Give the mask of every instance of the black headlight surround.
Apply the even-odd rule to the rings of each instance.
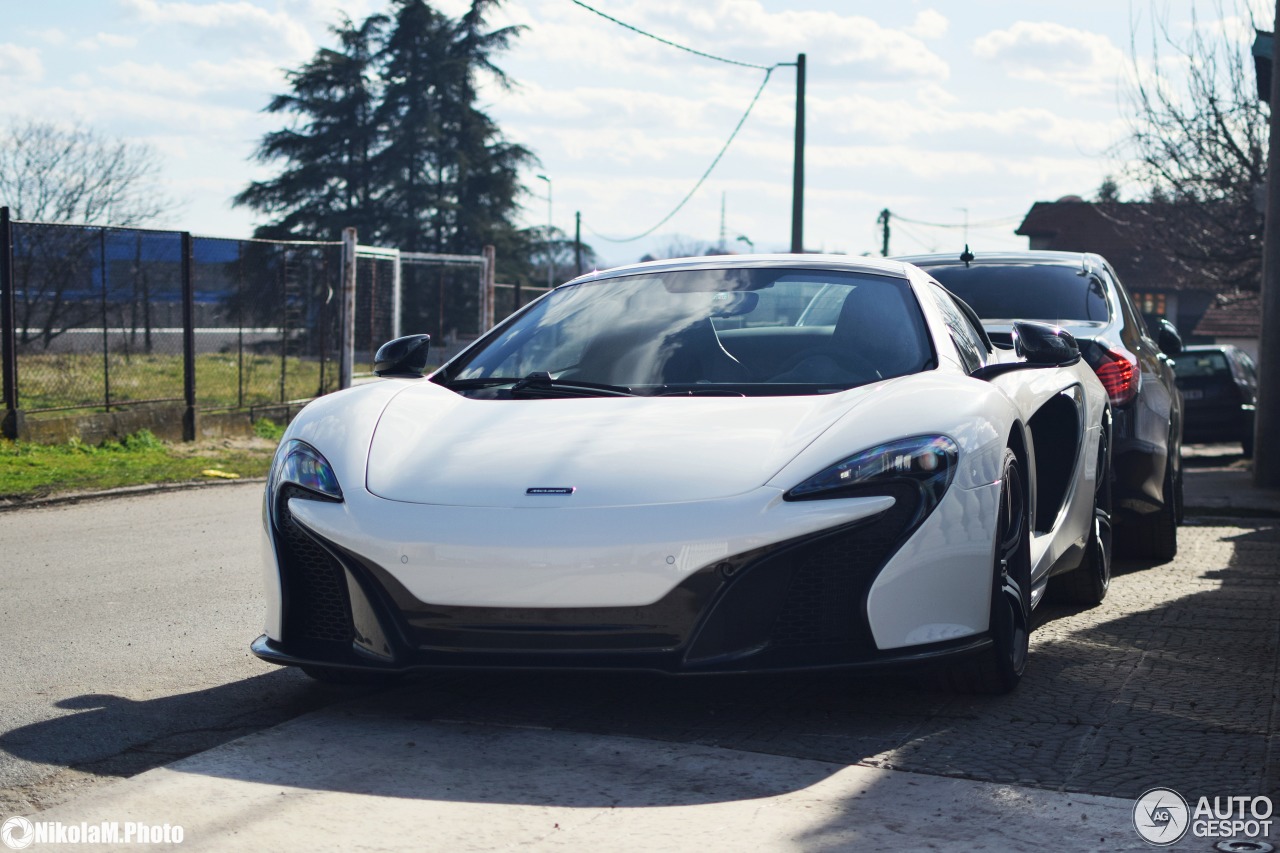
[[[281,443],[275,454],[268,479],[267,491],[268,497],[267,504],[273,522],[278,523],[281,516],[281,502],[284,496],[339,503],[344,500],[341,488],[331,465],[319,451],[306,442],[296,439],[291,439]]]
[[[783,499],[790,501],[826,500],[886,494],[890,486],[906,485],[918,490],[921,498],[921,517],[928,514],[939,503],[955,476],[959,453],[958,447],[954,440],[944,435],[917,435],[878,445],[846,458],[810,477],[787,492]]]

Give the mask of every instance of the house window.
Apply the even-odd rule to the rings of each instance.
[[[1164,293],[1136,292],[1131,295],[1137,307],[1141,314],[1161,317],[1167,316],[1166,307],[1166,298]]]

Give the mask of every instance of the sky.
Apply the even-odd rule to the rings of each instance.
[[[805,249],[858,254],[881,251],[880,210],[891,210],[890,253],[960,250],[966,239],[975,250],[1027,248],[1013,232],[1032,203],[1073,195],[1092,198],[1107,175],[1121,178],[1122,194],[1138,191],[1123,180],[1133,78],[1159,70],[1176,81],[1180,59],[1166,50],[1156,62],[1150,51],[1153,20],[1179,40],[1199,30],[1245,48],[1253,37],[1248,3],[1268,30],[1274,7],[1263,0],[1071,0],[897,0],[583,0],[596,10],[671,42],[745,66],[698,56],[636,33],[569,0],[507,0],[489,22],[527,28],[496,62],[516,84],[509,92],[489,81],[481,89],[483,106],[509,140],[529,147],[540,161],[526,173],[521,224],[553,224],[571,235],[580,212],[583,238],[608,266],[720,244],[731,251],[786,251],[790,245],[796,91],[796,68],[776,66],[762,90],[766,68],[806,55]],[[34,118],[82,125],[152,147],[161,162],[163,189],[180,207],[155,226],[229,237],[249,236],[262,217],[230,202],[250,181],[270,177],[279,168],[253,161],[258,141],[288,119],[262,111],[273,95],[287,91],[284,75],[333,42],[329,28],[345,14],[358,21],[389,6],[384,0],[5,0],[0,35],[0,120]],[[678,212],[663,224],[714,161],[760,89],[758,100],[714,169]],[[470,0],[436,0],[435,8],[457,17]]]

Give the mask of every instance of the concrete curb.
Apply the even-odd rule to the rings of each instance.
[[[0,499],[0,512],[48,507],[121,497],[133,497],[172,491],[182,491],[249,484],[265,484],[266,477],[249,477],[232,480],[219,478],[211,478],[207,480],[151,484],[121,487],[106,490],[74,492],[27,499]]]

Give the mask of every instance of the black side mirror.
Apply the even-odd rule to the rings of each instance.
[[[427,365],[430,337],[426,334],[416,334],[398,338],[382,345],[375,354],[374,372],[379,376],[406,377],[417,378],[421,377]]]
[[[1016,353],[1032,364],[1047,366],[1064,366],[1076,363],[1080,358],[1079,346],[1073,335],[1064,329],[1050,324],[1021,321],[1014,323],[1012,335]]]
[[[1175,326],[1169,320],[1161,318],[1159,322],[1157,337],[1157,344],[1160,350],[1167,356],[1174,357],[1182,353],[1183,347],[1183,342]]]

